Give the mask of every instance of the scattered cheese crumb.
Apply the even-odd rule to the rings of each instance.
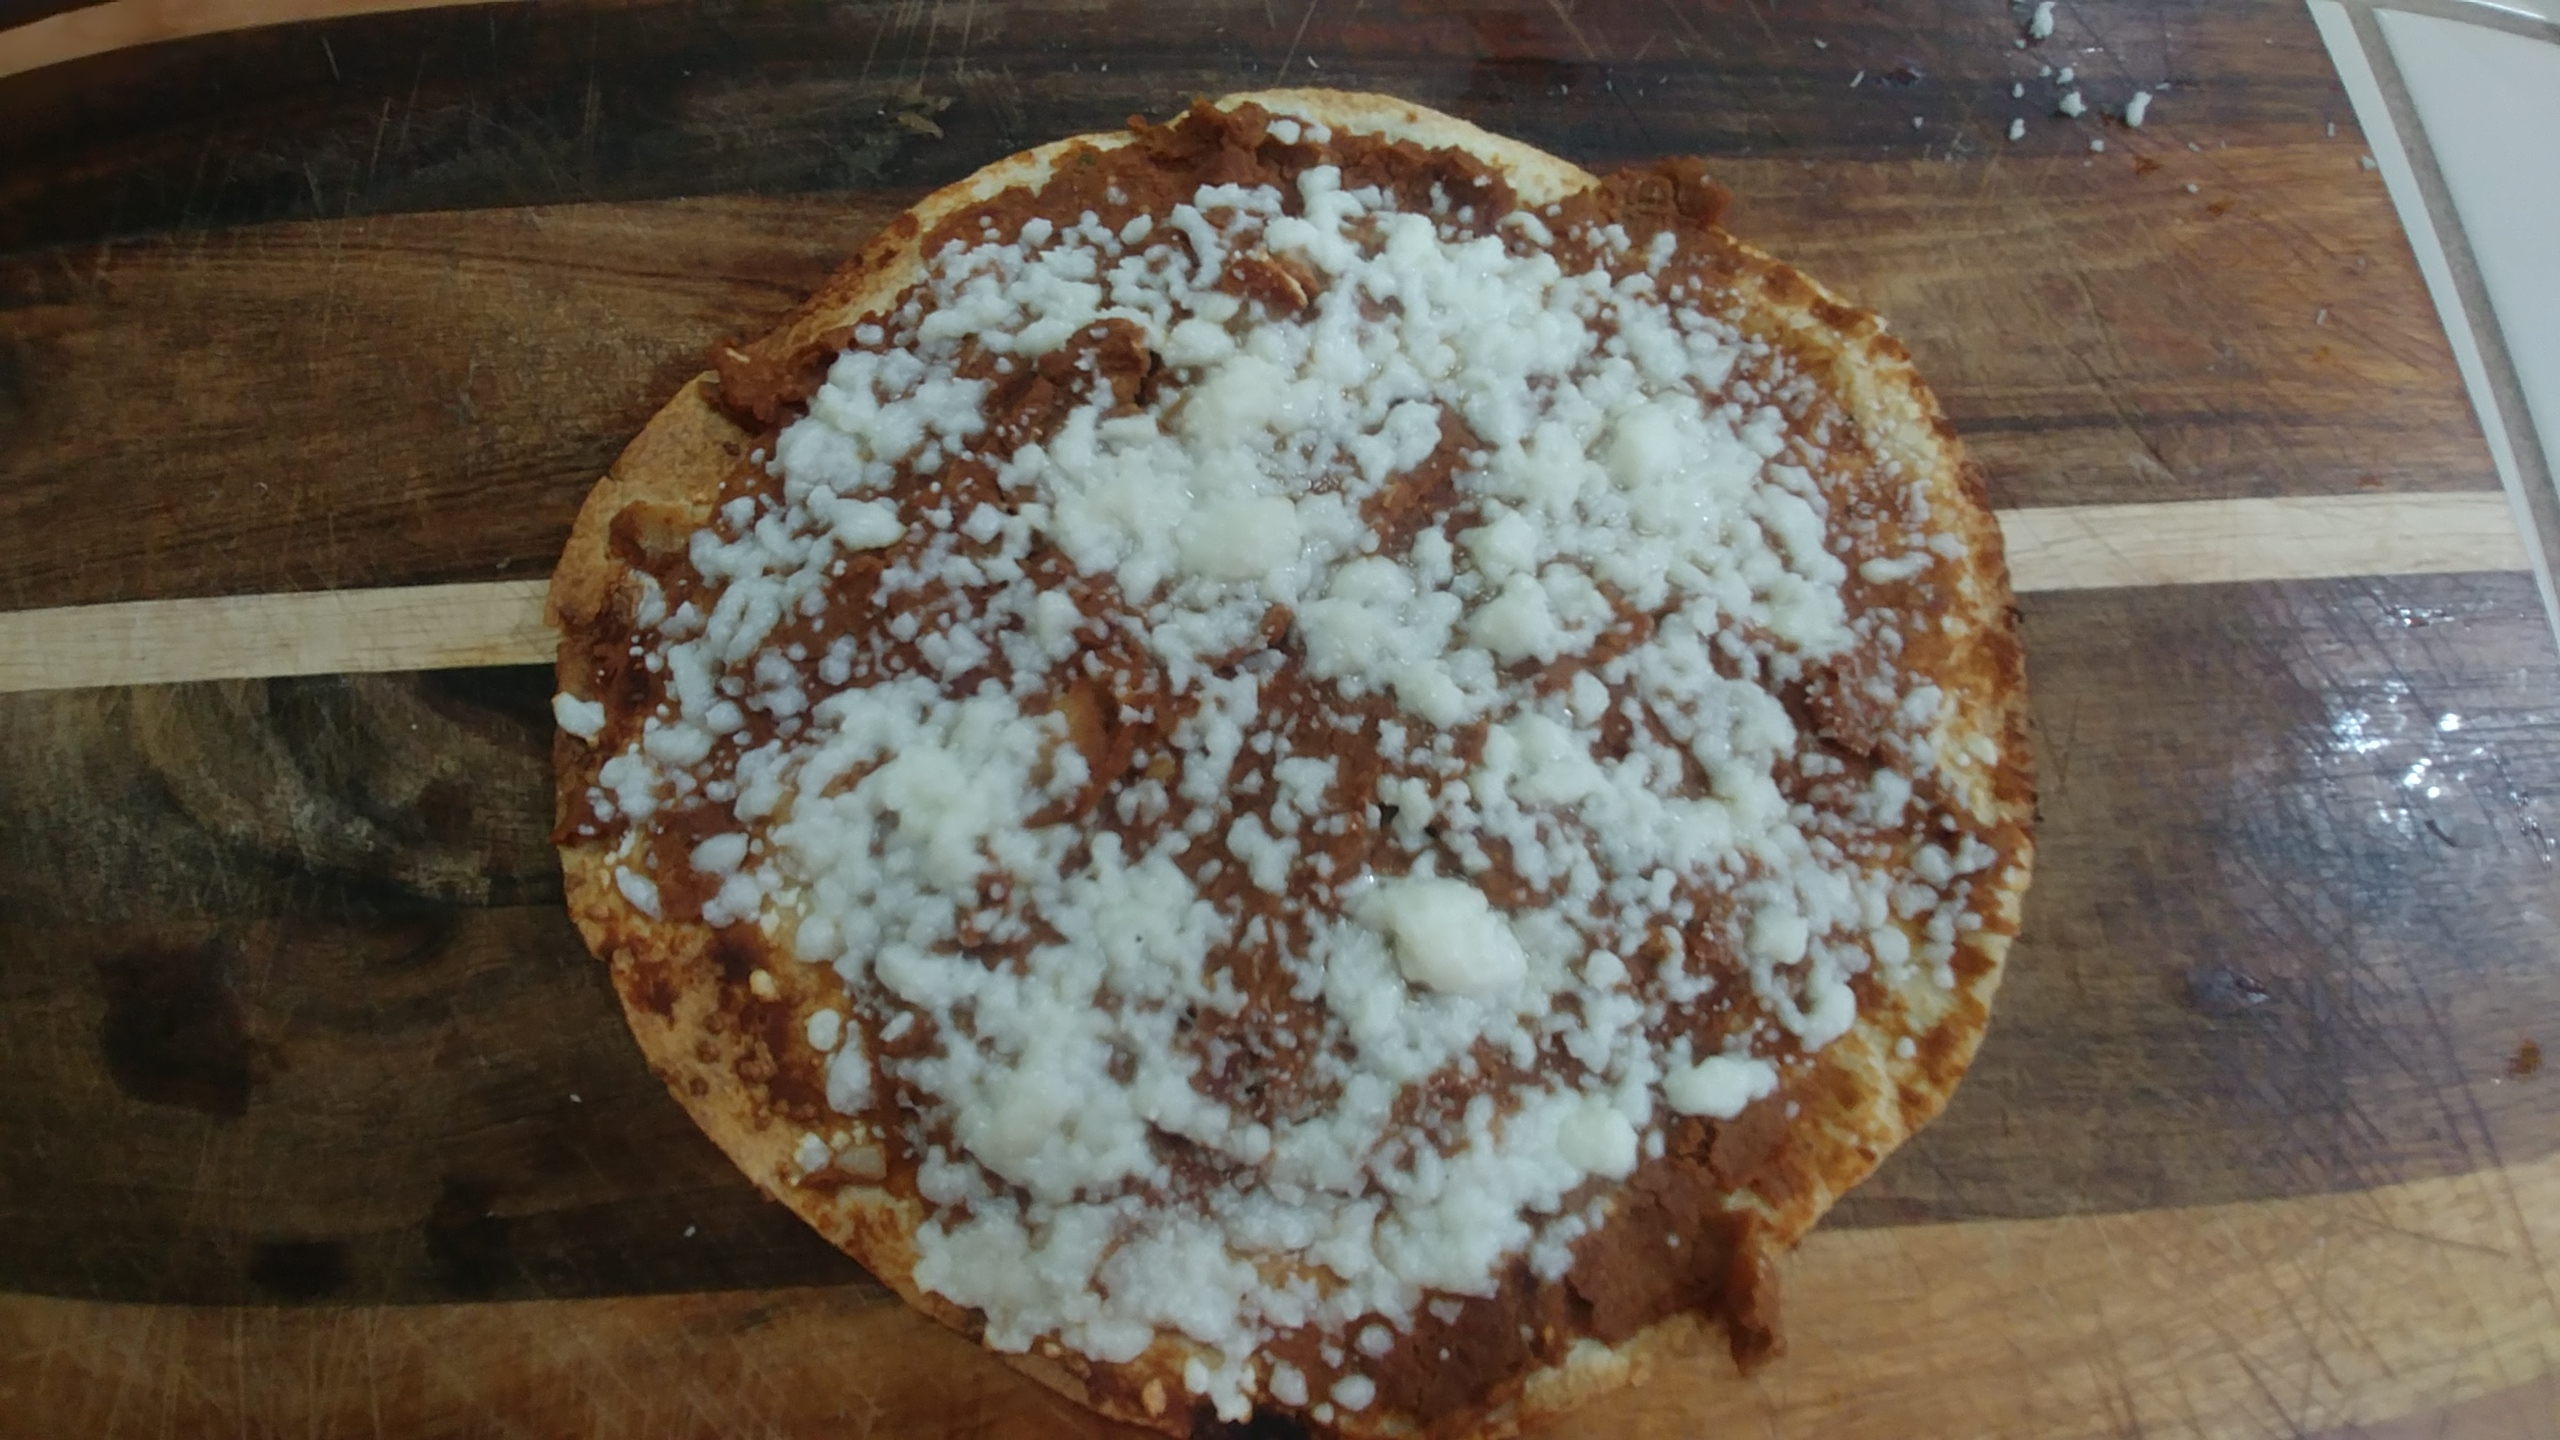
[[[2050,37],[2054,32],[2054,0],[2040,0],[2029,21],[2026,34],[2029,39],[2042,40]]]
[[[819,1008],[811,1012],[805,1023],[805,1037],[812,1049],[821,1054],[830,1054],[836,1049],[844,1034],[842,1013],[832,1008]]]
[[[1305,1373],[1286,1361],[1274,1363],[1269,1379],[1268,1389],[1271,1395],[1285,1405],[1296,1407],[1305,1405],[1309,1396]]]
[[[2010,121],[2007,133],[2007,140],[2014,142],[2023,139],[2026,132],[2026,122],[2021,118],[2014,118]]]
[[[2082,116],[2086,110],[2086,105],[2079,91],[2075,89],[2064,94],[2058,103],[2058,110],[2063,115],[2074,118]]]
[[[615,880],[617,888],[627,902],[648,918],[657,919],[662,917],[658,888],[652,879],[621,866],[615,870]]]
[[[563,731],[581,740],[593,741],[601,732],[607,718],[604,706],[599,702],[581,698],[562,692],[554,696],[552,706],[556,722]]]
[[[1390,936],[1398,966],[1409,981],[1449,994],[1482,995],[1516,987],[1525,976],[1526,958],[1508,923],[1494,913],[1480,888],[1459,879],[1419,878],[1383,882],[1359,903],[1355,913]]]
[[[2129,127],[2139,128],[2143,125],[2153,96],[2147,91],[2137,91],[2128,101],[2123,112],[2123,119]]]
[[[1664,1080],[1665,1100],[1679,1113],[1729,1121],[1739,1115],[1751,1103],[1775,1092],[1779,1078],[1770,1062],[1757,1058],[1718,1055],[1691,1066],[1674,1068]]]
[[[833,1155],[823,1139],[814,1133],[804,1133],[797,1143],[794,1153],[794,1162],[804,1175],[813,1173],[826,1167]]]

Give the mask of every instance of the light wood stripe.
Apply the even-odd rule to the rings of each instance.
[[[378,672],[549,662],[556,642],[541,618],[544,581],[526,581],[159,601],[0,613],[0,693],[306,674]],[[2523,570],[2529,565],[2503,494],[2352,496],[2029,509],[2000,512],[2015,584],[2020,592],[2376,575]]]
[[[2039,508],[2000,512],[2015,588],[2021,592],[2380,575],[2530,569],[2508,496],[2500,491],[2430,495],[2396,494]]]
[[[524,3],[520,0],[112,0],[48,16],[0,33],[0,78],[130,47],[258,27],[376,13],[497,3]]]
[[[1708,1337],[1689,1335],[1653,1358],[1647,1383],[1573,1415],[1543,1440],[1657,1440],[1700,1435],[1821,1435],[1836,1440],[1996,1434],[2058,1440],[2152,1434],[2255,1440],[2370,1425],[2533,1384],[2560,1365],[2560,1311],[2543,1266],[2560,1248],[2560,1156],[2520,1166],[2346,1194],[2127,1214],[1818,1232],[1783,1266],[1790,1354],[1745,1381]],[[874,1291],[814,1290],[407,1307],[156,1307],[0,1296],[0,1392],[31,1433],[331,1433],[468,1428],[502,1414],[513,1432],[625,1435],[832,1433],[858,1413],[866,1433],[1001,1440],[1117,1434]],[[864,1355],[898,1355],[897,1366],[865,1365]]]
[[[23,691],[311,674],[404,671],[548,662],[557,644],[542,615],[546,580],[520,581],[137,602],[0,614],[0,693]]]

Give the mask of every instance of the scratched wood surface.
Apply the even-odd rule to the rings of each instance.
[[[2411,260],[2306,17],[2288,4],[2084,2],[2034,51],[1999,0],[1654,6],[571,3],[353,17],[127,50],[0,79],[0,534],[0,609],[540,577],[600,466],[721,336],[758,330],[913,195],[1024,144],[1275,79],[1381,87],[1453,109],[1593,166],[1695,151],[1737,192],[1734,226],[1892,316],[2011,507],[2493,490],[2496,481]],[[2054,591],[2025,601],[2043,790],[2042,868],[1993,1037],[1950,1112],[1849,1200],[1791,1267],[1795,1357],[1748,1384],[1701,1357],[1570,1426],[1572,1433],[2560,1435],[2560,1081],[2530,1063],[2560,1025],[2560,656],[2510,545],[2484,573]],[[96,687],[0,700],[0,1434],[306,1432],[1062,1434],[1102,1430],[904,1310],[735,1175],[649,1077],[560,908],[547,828],[547,677],[506,668]],[[2139,82],[2170,81],[2145,128],[2057,119],[2037,65],[2071,63],[2110,110]]]

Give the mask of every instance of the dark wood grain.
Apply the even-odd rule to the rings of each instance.
[[[1006,1367],[961,1337],[873,1289],[842,1288],[574,1303],[375,1307],[265,1306],[227,1310],[83,1306],[22,1296],[0,1296],[0,1433],[124,1440],[233,1434],[253,1437],[383,1435],[490,1440],[575,1436],[639,1440],[725,1440],[729,1437],[845,1437],[856,1440],[1145,1440],[1153,1433],[1110,1423]]]
[[[431,11],[281,27],[120,52],[15,78],[0,101],[0,249],[385,210],[940,183],[1026,145],[1229,90],[1281,82],[1377,88],[1473,115],[1546,148],[1608,164],[1672,153],[1874,158],[2000,153],[2009,116],[2046,114],[2058,92],[2041,83],[2021,102],[2006,93],[2045,63],[2080,67],[2095,103],[2169,81],[2155,123],[2210,144],[2297,143],[2354,116],[2301,7],[2278,0],[2098,0],[2068,7],[2052,41],[2021,51],[2009,7],[1963,0],[1880,6],[1853,0],[1790,2],[1781,16],[1744,0],[1685,6],[1628,0],[1570,6],[1409,0],[1373,5],[1023,3],[936,7],[816,0],[705,4],[556,0],[537,6]],[[935,144],[892,121],[901,101],[923,93],[958,102],[933,117],[949,139]],[[2028,151],[2082,151],[2095,126],[2038,125]]]
[[[82,7],[88,0],[0,0],[0,29],[11,28],[46,17]]]
[[[12,759],[0,833],[0,1290],[156,1301],[430,1300],[788,1285],[859,1277],[713,1153],[641,1064],[600,975],[559,912],[547,827],[547,676],[524,670],[93,691],[0,699],[0,750]],[[2560,665],[2521,575],[2043,595],[2028,604],[2031,673],[2045,786],[2042,868],[1991,1039],[1949,1113],[1839,1210],[1842,1226],[2118,1211],[2338,1191],[2530,1161],[2560,1150],[2560,1111],[2547,1084],[2505,1083],[2520,1036],[2560,1037],[2559,909]]]
[[[2020,51],[2001,5],[1813,3],[1775,23],[1748,5],[1305,9],[854,5],[831,3],[480,7],[255,30],[121,52],[0,82],[0,405],[0,526],[50,539],[0,555],[0,607],[538,574],[555,557],[578,493],[715,340],[765,325],[904,201],[1022,145],[1166,110],[1194,94],[1281,81],[1378,86],[1464,114],[1593,166],[1703,152],[1737,193],[1734,226],[1893,319],[1986,465],[2001,505],[2495,487],[2495,478],[2409,252],[2306,17],[2295,5],[2093,4],[2072,7],[2053,42]],[[2147,127],[2050,119],[2045,62],[2078,63],[2097,102],[2168,79]],[[2037,117],[2025,142],[1997,138],[2013,113]]]
[[[158,1300],[356,1301],[861,1282],[861,1272],[778,1207],[762,1203],[665,1095],[630,1043],[610,989],[565,918],[548,837],[548,675],[526,669],[407,677],[173,687],[0,701],[0,751],[11,756],[0,883],[0,1215],[7,1218],[0,1288]]]
[[[387,218],[160,243],[144,254],[60,255],[14,264],[0,379],[0,527],[53,538],[0,559],[0,594],[11,608],[105,600],[499,578],[548,573],[584,491],[664,398],[701,366],[715,339],[767,328],[905,201],[904,197],[834,202],[731,201]]]
[[[1841,1221],[1874,1223],[2204,1204],[2276,1193],[2339,1191],[2536,1159],[2560,1148],[2560,1104],[2550,1088],[2508,1082],[2519,1041],[2560,1031],[2560,668],[2525,575],[2045,594],[2025,600],[2041,809],[2037,879],[1990,1040],[1945,1117],[1841,1207]]]
[[[536,575],[553,563],[584,488],[717,340],[766,327],[911,196],[902,191],[837,198],[733,198],[376,217],[268,227],[0,259],[0,525],[51,541],[0,552],[0,608]],[[1828,163],[1738,158],[1720,162],[1738,229],[1889,316],[1917,354],[2005,505],[2495,487],[2484,448],[2389,208],[2343,147],[2310,143],[2197,155],[2173,145],[2147,176],[2112,151],[2105,170],[2068,156]]]

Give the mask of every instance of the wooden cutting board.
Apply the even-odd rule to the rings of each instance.
[[[2306,15],[2290,3],[2081,1],[2032,49],[2003,0],[1666,5],[605,3],[449,6],[272,25],[349,4],[103,5],[87,11],[1,3],[0,220],[0,815],[0,1434],[1099,1435],[1105,1428],[906,1311],[732,1172],[649,1076],[565,917],[547,831],[548,684],[534,598],[588,483],[719,338],[758,332],[916,194],[1019,147],[1232,89],[1286,82],[1387,89],[1593,166],[1697,152],[1736,193],[1732,226],[1892,317],[1987,470],[2019,560],[2043,787],[2043,860],[1993,1034],[1950,1112],[1844,1204],[1788,1265],[1790,1357],[1747,1382],[1704,1351],[1558,1434],[2560,1436],[2560,1078],[2536,1067],[2560,1020],[2560,657],[2425,291]],[[2096,110],[2163,82],[2145,127],[2052,116],[2065,63]]]

